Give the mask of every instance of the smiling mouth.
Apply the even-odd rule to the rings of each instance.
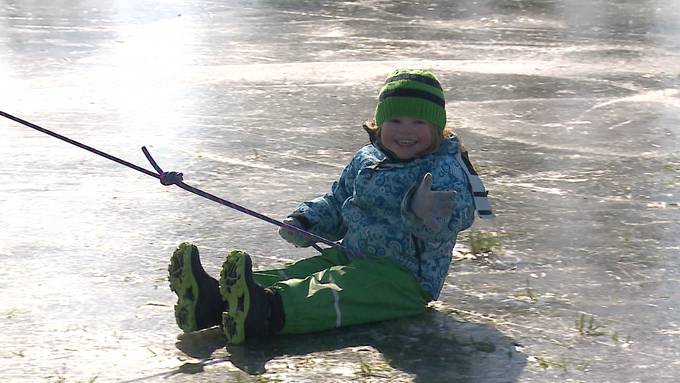
[[[400,146],[412,146],[416,144],[418,140],[402,139],[400,140],[395,140],[396,143]]]

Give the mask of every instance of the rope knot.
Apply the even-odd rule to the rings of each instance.
[[[171,171],[169,172],[162,172],[160,175],[160,180],[161,184],[168,186],[169,185],[175,185],[181,183],[183,180],[183,173],[173,172],[175,171]]]
[[[178,185],[182,184],[183,180],[183,173],[171,171],[172,172],[164,172],[159,166],[153,158],[146,147],[142,147],[142,150],[147,159],[151,164],[156,171],[160,180],[161,184],[166,186],[171,185]]]

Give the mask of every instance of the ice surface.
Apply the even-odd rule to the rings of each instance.
[[[501,246],[491,257],[469,254],[470,234],[462,234],[442,297],[425,316],[305,337],[288,337],[228,349],[215,330],[176,339],[172,296],[166,278],[168,258],[177,243],[191,240],[199,246],[207,270],[215,275],[227,250],[240,247],[252,253],[257,267],[271,267],[314,254],[313,250],[295,250],[278,238],[275,227],[187,193],[6,120],[0,121],[0,244],[0,323],[4,335],[0,354],[0,380],[16,382],[55,381],[275,381],[562,382],[672,382],[680,373],[680,299],[678,294],[680,242],[680,7],[671,0],[571,1],[475,1],[424,3],[400,1],[110,2],[93,0],[72,2],[0,1],[0,109],[149,168],[139,148],[146,144],[164,169],[184,172],[186,182],[280,220],[300,201],[325,193],[354,151],[367,142],[360,123],[371,116],[377,91],[386,74],[397,66],[433,68],[446,88],[449,115],[491,193],[499,219],[475,224],[473,231],[495,235]]]

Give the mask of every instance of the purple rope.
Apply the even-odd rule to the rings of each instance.
[[[89,146],[49,130],[17,117],[4,112],[0,110],[0,115],[4,117],[36,130],[61,140],[96,154],[113,161],[138,171],[156,178],[160,178],[160,175],[131,163],[113,156]]]
[[[226,200],[184,183],[182,179],[182,173],[177,173],[177,177],[168,180],[167,184],[163,178],[162,181],[165,185],[175,185],[187,191],[241,212],[262,220],[287,229],[301,233],[315,240],[345,252],[345,248],[338,243],[326,239],[317,235],[304,230],[296,226],[287,224],[274,219]],[[81,148],[135,170],[155,178],[160,179],[163,172],[156,162],[152,157],[146,147],[142,147],[142,151],[156,171],[154,172],[121,159],[79,142],[7,113],[0,110],[0,115],[11,120]],[[314,244],[313,247],[319,251],[323,250],[318,245]]]
[[[174,184],[183,189],[218,203],[275,225],[299,232],[314,239],[318,242],[343,250],[343,247],[337,243],[324,238],[304,230],[296,226],[287,224],[226,200],[191,186],[184,183],[182,178],[183,174],[178,172],[177,176],[167,180],[168,182],[164,185],[170,185]],[[142,150],[147,159],[158,173],[160,177],[163,171],[151,155],[147,148],[143,146]],[[313,245],[320,253],[322,249],[316,245]],[[161,178],[161,182],[165,181]]]

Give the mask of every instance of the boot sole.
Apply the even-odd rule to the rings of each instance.
[[[198,256],[198,249],[193,245],[186,243],[181,243],[171,257],[171,262],[168,268],[169,276],[170,288],[178,297],[177,303],[174,307],[176,323],[184,332],[191,332],[199,330],[197,315],[197,309],[199,305],[200,288],[198,282],[194,273],[202,271],[194,270],[193,265],[193,258]]]
[[[251,266],[249,258],[244,252],[236,250],[231,252],[227,257],[223,265],[220,275],[220,291],[223,301],[228,302],[229,311],[222,313],[222,324],[228,343],[233,344],[239,344],[245,342],[245,322],[247,314],[250,308],[250,295],[246,281],[246,269]]]

